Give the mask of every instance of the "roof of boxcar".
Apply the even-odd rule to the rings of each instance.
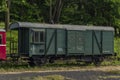
[[[74,30],[107,30],[114,31],[114,28],[113,27],[103,26],[90,26],[76,25],[69,25],[63,24],[65,25],[57,24],[45,24],[37,23],[23,22],[17,22],[10,24],[10,29],[14,29],[25,28],[56,28],[61,29]]]

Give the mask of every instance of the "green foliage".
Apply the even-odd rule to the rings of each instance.
[[[119,48],[120,44],[120,38],[116,37],[114,40],[114,52],[118,53],[117,54],[117,58],[118,56],[120,59],[120,46]]]
[[[5,16],[5,12],[7,8],[5,0],[0,0],[0,21],[4,21],[5,19],[4,20]]]
[[[60,2],[58,5],[57,0],[11,0],[10,10],[11,16],[10,14],[11,22],[16,21],[39,22],[49,23],[50,22],[50,18],[52,17],[55,22],[55,20],[60,19],[58,20],[59,22],[57,23],[68,24],[73,24],[90,25],[101,25],[108,26],[119,27],[120,25],[120,0],[85,0],[61,0],[63,5],[63,7],[60,7]],[[6,7],[6,3],[5,0],[1,0],[0,7],[0,21],[4,21]],[[50,15],[50,8],[52,11],[52,16],[51,16]],[[62,8],[62,10],[58,9],[61,8]],[[53,18],[57,18],[58,19],[55,19]],[[60,18],[59,16],[60,14]]]
[[[41,22],[43,19],[41,15],[41,11],[37,5],[36,4],[32,4],[30,3],[26,0],[12,0],[11,5],[11,20],[14,21],[18,20],[19,21],[24,21],[37,22]]]
[[[6,4],[5,0],[0,0],[0,12],[7,10],[6,9]]]
[[[104,0],[103,1],[99,0],[87,0],[83,1],[85,0],[78,1],[76,0],[71,3],[72,0],[69,1],[68,3],[66,0],[66,4],[67,2],[68,4],[64,6],[63,13],[61,16],[61,21],[62,23],[75,24],[90,25],[97,25],[112,26],[118,26],[119,22],[118,22],[120,19],[119,20],[120,16],[119,11],[120,6],[118,5],[120,5],[120,1]]]

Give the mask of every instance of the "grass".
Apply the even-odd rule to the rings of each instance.
[[[120,78],[120,76],[116,76],[110,75],[112,76],[99,76],[99,79],[102,80],[100,79],[105,80],[109,80],[107,79],[113,80],[111,79],[115,80],[113,79],[119,80]]]
[[[48,76],[43,77],[39,76],[32,79],[35,80],[43,80],[41,79],[46,80],[73,80],[69,78],[65,78],[64,76],[58,75],[50,75]]]
[[[5,63],[1,65],[0,68],[0,72],[4,72],[2,73],[7,72],[17,72],[32,71],[45,71],[60,70],[71,70],[82,69],[87,68],[85,69],[89,68],[89,69],[94,67],[92,66],[83,66],[82,64],[72,63],[67,64],[69,63],[65,64],[67,63],[61,63],[47,64],[44,65],[39,67],[38,66],[32,67],[31,67],[27,64],[13,64],[9,63],[11,64],[6,63],[8,64]]]
[[[10,64],[12,63],[8,64],[2,64],[0,67],[0,71],[1,73],[14,72],[31,72],[46,71],[61,71],[68,70],[66,71],[73,70],[77,70],[84,71],[91,70],[100,71],[98,70],[103,71],[107,71],[111,70],[112,71],[119,70],[120,71],[118,68],[120,68],[120,66],[116,65],[113,66],[109,65],[111,66],[106,65],[102,65],[99,67],[93,66],[93,64],[86,66],[82,64],[74,62],[75,63],[68,63],[70,64],[66,63],[62,62],[64,63],[58,63],[50,64],[46,64],[39,67],[38,66],[32,67],[31,67],[27,64]]]
[[[120,76],[120,71],[119,70],[115,70],[113,71],[109,71],[106,73],[115,74],[119,74]]]
[[[50,75],[46,76],[43,76],[31,77],[19,78],[19,80],[72,80],[74,79],[67,78],[63,76],[59,75]]]
[[[120,78],[120,71],[118,70],[113,70],[105,72],[105,73],[110,75],[105,76],[99,76],[99,78],[100,80],[103,79],[101,80],[106,79],[104,80],[108,79],[106,80],[111,79],[115,80],[113,79],[119,80]]]

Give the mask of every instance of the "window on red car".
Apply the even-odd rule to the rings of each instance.
[[[2,44],[2,35],[0,33],[0,44]]]

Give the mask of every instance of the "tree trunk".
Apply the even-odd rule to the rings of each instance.
[[[56,13],[56,21],[55,19],[56,23],[59,23],[59,21],[62,9],[63,5],[63,0],[60,0],[59,3],[58,9]]]
[[[61,13],[63,5],[63,0],[56,0],[53,12],[52,14],[52,5],[50,5],[50,23],[53,23],[51,24],[55,23],[59,23],[59,20]],[[50,2],[51,4],[51,1]]]
[[[8,31],[9,29],[10,16],[10,10],[9,12],[10,6],[10,0],[8,0],[6,1],[7,7],[5,19],[5,30]]]

